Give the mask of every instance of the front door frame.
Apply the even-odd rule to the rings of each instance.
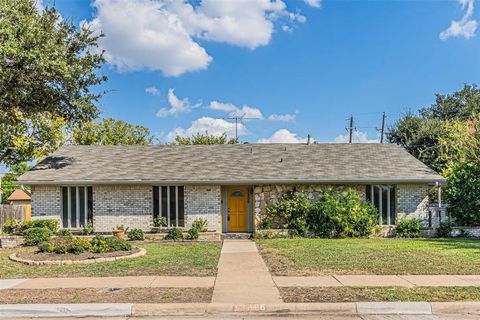
[[[233,232],[237,231],[228,231],[228,196],[227,192],[228,188],[235,187],[230,185],[228,186],[222,186],[222,232],[224,233]],[[253,187],[245,185],[239,185],[237,186],[247,187],[248,194],[247,197],[247,232],[253,232]]]

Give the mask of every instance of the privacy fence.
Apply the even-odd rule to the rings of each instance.
[[[18,219],[25,220],[26,216],[26,210],[24,206],[16,205],[0,205],[0,233],[2,229],[3,231],[3,226],[4,222],[10,219]]]

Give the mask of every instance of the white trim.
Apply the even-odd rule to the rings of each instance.
[[[178,186],[175,186],[175,208],[176,222],[176,226],[177,228],[179,224],[178,209],[179,208],[178,201]]]
[[[88,222],[88,187],[84,187],[84,227],[87,226]]]
[[[379,225],[383,225],[383,212],[382,191],[382,187],[380,186],[378,186],[379,200]]]
[[[391,216],[390,218],[391,213],[390,204],[390,195],[391,189],[389,186],[387,189],[387,225],[391,225]]]
[[[159,208],[159,217],[162,217],[162,186],[158,186],[158,191],[159,189],[158,194],[159,198],[158,202]]]

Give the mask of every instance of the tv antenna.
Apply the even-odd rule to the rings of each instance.
[[[244,117],[247,115],[244,112],[242,116],[238,116],[238,114],[236,114],[222,118],[224,119],[228,119],[235,120],[235,139],[238,140],[238,122],[243,123],[243,120],[259,120],[259,118]]]

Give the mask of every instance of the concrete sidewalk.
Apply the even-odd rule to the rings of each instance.
[[[240,304],[251,303],[258,303],[262,304],[269,303],[277,304],[282,302],[279,292],[269,272],[265,263],[260,255],[254,242],[247,240],[234,240],[226,239],[224,241],[218,266],[218,270],[212,299],[212,303],[236,303]]]
[[[412,288],[417,286],[428,287],[465,287],[480,286],[480,275],[335,275],[331,276],[291,277],[273,277],[275,284],[279,287],[331,287],[354,286],[367,286],[376,287],[395,286]]]
[[[143,288],[159,288],[163,287],[178,288],[185,288],[189,287],[198,288],[206,288],[213,287],[215,281],[215,277],[187,277],[165,276],[129,276],[127,277],[90,277],[68,278],[43,278],[27,279],[5,280],[0,280],[0,289],[49,289],[72,288],[130,288],[134,287]]]

